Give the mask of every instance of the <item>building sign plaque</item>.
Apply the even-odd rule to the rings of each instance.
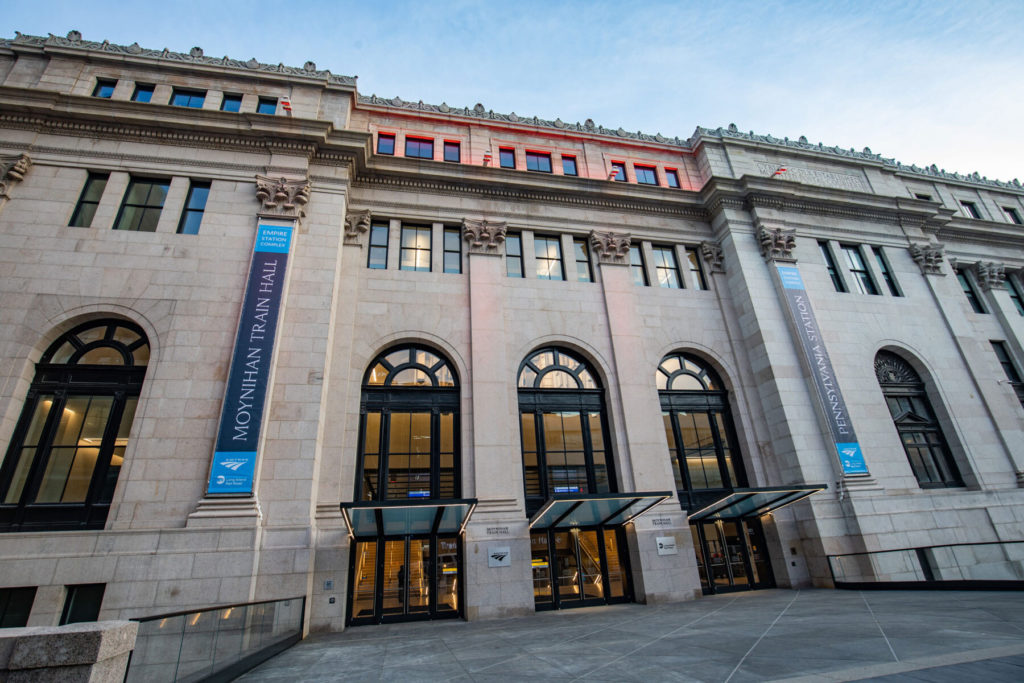
[[[656,537],[658,551],[658,555],[678,555],[678,549],[676,544],[676,540],[674,536],[669,536],[665,537]]]
[[[510,546],[490,546],[488,549],[488,567],[502,567],[511,566],[510,550]]]

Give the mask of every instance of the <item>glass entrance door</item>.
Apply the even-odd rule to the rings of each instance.
[[[698,523],[691,526],[702,588],[705,593],[715,593],[762,588],[773,586],[774,581],[765,545],[762,528],[759,519],[732,519]]]
[[[578,529],[574,528],[531,533],[531,559],[536,609],[541,610],[602,604],[632,599],[627,566],[627,558],[619,553],[621,531],[617,529]]]

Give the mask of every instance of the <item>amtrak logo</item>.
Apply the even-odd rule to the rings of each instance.
[[[857,453],[857,448],[846,448],[841,451],[842,454],[848,457],[854,457]]]
[[[490,555],[496,562],[501,562],[508,556],[509,552],[494,552]]]
[[[248,461],[243,459],[237,459],[233,460],[225,460],[220,463],[220,465],[236,473],[239,469],[248,464]]]

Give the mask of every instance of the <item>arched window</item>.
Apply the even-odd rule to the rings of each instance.
[[[603,392],[595,375],[581,358],[563,349],[547,348],[535,352],[524,361],[519,369],[518,386],[527,513],[532,515],[552,493],[604,493],[617,491],[608,442]]]
[[[122,320],[101,320],[81,324],[55,341],[42,356],[0,472],[0,530],[89,529],[103,528],[121,467],[149,356],[149,343],[140,327]]]
[[[921,488],[964,486],[963,482],[926,394],[924,383],[915,370],[902,357],[887,351],[879,351],[875,358],[875,372],[894,423],[913,471]]]
[[[656,371],[655,377],[677,490],[682,504],[691,509],[703,506],[726,491],[747,485],[741,460],[733,446],[733,428],[729,411],[726,391],[714,371],[698,358],[676,352],[665,357]]]
[[[460,496],[458,429],[459,395],[457,380],[450,363],[435,351],[419,345],[406,345],[385,351],[373,361],[364,378],[361,405],[360,458],[355,500],[376,501],[403,499],[451,499]]]

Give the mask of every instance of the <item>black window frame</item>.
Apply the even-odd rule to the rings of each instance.
[[[1017,208],[1010,206],[1001,206],[1002,209],[1008,220],[1011,224],[1024,225],[1024,219],[1022,219],[1020,212]]]
[[[155,90],[155,85],[152,84],[136,83],[131,99],[132,102],[150,103]]]
[[[525,278],[525,273],[521,233],[515,232],[507,233],[504,241],[506,266],[506,276],[520,279]],[[513,264],[518,271],[518,274],[514,274]]]
[[[552,160],[551,153],[528,150],[525,152],[526,164],[526,169],[529,171],[547,173],[552,173]]]
[[[1021,290],[1018,282],[1013,273],[1007,273],[1004,280],[1004,286],[1019,315],[1024,316],[1024,294]]]
[[[652,251],[655,261],[654,266],[659,288],[674,289],[683,289],[683,283],[679,267],[675,249],[673,246],[661,245],[652,245]],[[670,259],[670,263],[663,264],[659,262],[659,256],[667,255]],[[673,282],[667,282],[663,277],[663,273],[669,275],[673,276]]]
[[[669,188],[680,189],[681,187],[678,171],[677,169],[672,169],[666,168],[665,171],[666,183]]]
[[[89,228],[95,217],[95,213],[102,198],[103,193],[109,180],[109,172],[94,172],[90,171],[68,225],[72,227],[80,227]],[[88,220],[84,220],[87,215]]]
[[[704,291],[709,289],[708,283],[705,274],[699,253],[696,247],[688,246],[684,248],[684,253],[687,259],[690,281],[692,285],[691,289]]]
[[[171,96],[168,105],[188,108],[202,109],[205,104],[205,99],[208,91],[183,88],[173,88]],[[188,98],[185,103],[180,103],[176,101],[180,97]]]
[[[400,232],[399,270],[415,272],[432,272],[432,251],[433,233],[432,226],[419,224],[407,224],[403,223]],[[407,246],[406,235],[414,235],[418,236],[427,235],[427,247],[419,246],[418,240],[411,246]],[[414,264],[419,262],[423,253],[426,253],[426,268],[415,265],[406,267],[405,261],[407,254],[412,255]]]
[[[113,229],[141,232],[155,232],[169,191],[170,179],[139,177],[132,176],[125,192]],[[135,187],[142,184],[150,184],[144,203],[128,202]],[[149,202],[153,195],[153,190],[157,187],[163,187],[163,197],[158,204]],[[129,226],[124,226],[126,208],[142,209],[142,211],[127,220]],[[156,219],[151,228],[142,229],[143,224],[147,222],[148,217],[153,216],[155,211]],[[133,219],[138,216],[137,220]]]
[[[1008,348],[1005,341],[991,340],[990,343],[1006,377],[1007,382],[1013,390],[1021,404],[1024,408],[1024,381]]]
[[[202,181],[190,180],[190,185],[177,229],[177,234],[198,234],[211,188],[211,181]]]
[[[256,113],[264,115],[276,115],[279,102],[279,98],[273,97],[259,96],[257,102]]]
[[[835,261],[829,242],[824,240],[819,240],[818,245],[827,269],[829,275],[836,292],[845,293],[849,291]]]
[[[891,295],[895,297],[902,297],[903,295],[900,289],[883,250],[882,246],[871,246],[870,249],[874,255],[880,272],[885,283]]]
[[[978,314],[987,314],[988,312],[982,301],[980,295],[965,268],[956,267],[954,271],[961,288],[973,311]]]
[[[642,184],[656,186],[660,186],[657,171],[657,167],[653,166],[638,164],[633,164],[634,175],[638,184]]]
[[[594,277],[591,262],[589,245],[587,238],[573,238],[574,253],[576,276],[576,282],[594,282]]]
[[[516,169],[515,148],[499,147],[499,168]]]
[[[578,172],[577,157],[570,155],[561,155],[563,175],[568,176],[578,176]]]
[[[411,158],[433,160],[434,156],[434,139],[416,136],[405,136],[405,148],[404,157]],[[429,154],[424,153],[429,151]]]
[[[460,141],[446,140],[443,143],[443,159],[445,162],[456,163],[461,163],[461,145]]]
[[[59,623],[60,626],[75,623],[97,622],[99,617],[105,592],[106,584],[100,583],[89,584],[67,585],[65,599]]]
[[[92,97],[103,99],[112,99],[118,81],[116,79],[96,78],[96,84],[92,92]]]
[[[647,272],[645,259],[641,245],[630,245],[630,264],[631,272],[634,284],[638,286],[650,286],[650,284]],[[635,260],[634,255],[638,257]]]
[[[535,269],[536,279],[554,281],[566,281],[566,271],[560,235],[540,235],[534,234],[534,240]],[[558,278],[551,275],[551,263],[557,263],[559,271]],[[555,245],[557,248],[557,256],[554,257],[550,256],[550,245]],[[543,257],[538,250],[541,243],[548,246]],[[547,266],[547,273],[542,275],[541,270],[541,265],[543,261]]]
[[[222,101],[220,107],[220,111],[235,113],[240,113],[243,99],[243,95],[234,93],[223,93]]]
[[[388,268],[388,258],[390,226],[388,221],[373,221],[369,230],[368,245],[367,267],[370,269],[376,269],[383,270]],[[375,255],[382,255],[382,260],[374,258]]]
[[[615,182],[628,182],[628,177],[626,169],[626,164],[623,162],[612,161],[610,164],[612,170],[609,178]]]
[[[840,243],[841,252],[845,258],[848,271],[852,275],[856,293],[876,296],[880,295],[880,291],[874,281],[860,245]]]
[[[462,274],[461,228],[445,227],[443,231],[442,239],[443,255],[442,272],[453,274]],[[453,257],[455,264],[454,268],[449,265],[450,261],[449,256]],[[454,248],[450,247],[454,244]]]
[[[0,629],[25,627],[28,623],[37,590],[37,586],[23,586],[21,587],[0,587]]]
[[[378,133],[377,138],[376,153],[382,155],[387,155],[394,156],[396,145],[396,135],[389,133]],[[391,146],[389,151],[387,145]]]
[[[958,200],[963,212],[968,218],[977,219],[982,219],[982,216],[978,207],[977,202],[968,200]]]
[[[932,201],[932,195],[925,193],[914,193],[914,198],[925,201]]]

